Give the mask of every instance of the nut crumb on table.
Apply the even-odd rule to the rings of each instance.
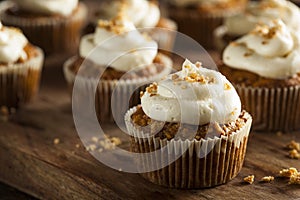
[[[244,182],[246,182],[250,184],[253,184],[255,177],[254,175],[249,175],[251,176],[248,176],[244,178]]]
[[[265,182],[268,183],[274,181],[274,177],[272,176],[266,176],[262,178],[261,181],[261,182]]]

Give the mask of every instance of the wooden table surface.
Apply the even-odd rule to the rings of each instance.
[[[259,133],[251,133],[244,166],[239,175],[233,180],[227,184],[210,189],[194,190],[180,190],[164,188],[150,183],[137,174],[131,174],[110,169],[93,158],[82,146],[76,149],[76,145],[81,143],[74,126],[69,93],[61,71],[61,66],[44,68],[42,85],[40,93],[34,102],[20,110],[6,122],[0,122],[0,181],[27,194],[34,197],[44,199],[191,199],[275,199],[289,200],[294,199],[300,199],[300,185],[288,185],[288,180],[277,177],[273,183],[258,183],[260,178],[271,175],[276,177],[282,168],[295,167],[300,169],[300,160],[292,160],[287,157],[287,150],[283,147],[293,139],[300,142],[300,133],[291,133],[281,136]],[[253,185],[243,183],[243,177],[253,174],[258,178]],[[123,134],[112,125],[105,125],[106,133]],[[128,150],[128,142],[127,137],[122,137],[123,142],[122,147]],[[53,142],[55,138],[60,138],[60,143],[55,145]],[[10,188],[7,193],[0,193],[8,196]]]

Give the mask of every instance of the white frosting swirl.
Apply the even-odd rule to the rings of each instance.
[[[24,48],[27,44],[28,42],[26,38],[23,34],[19,29],[7,27],[3,27],[1,23],[0,24],[0,62],[3,63],[12,63],[16,62],[20,58],[25,59],[27,58],[27,54],[25,53]]]
[[[226,65],[233,68],[245,70],[255,73],[263,77],[277,79],[284,79],[292,76],[300,71],[300,42],[299,33],[296,33],[289,30],[281,20],[274,20],[271,24],[258,26],[251,32],[227,46],[223,54],[223,60]]]
[[[78,0],[12,0],[22,9],[32,12],[36,13],[40,13],[50,15],[57,14],[65,16],[68,16],[74,11],[78,4]]]
[[[87,58],[102,66],[109,66],[119,71],[125,71],[125,72],[139,68],[145,67],[152,63],[157,54],[158,50],[157,43],[146,35],[141,34],[135,27],[132,23],[122,16],[119,16],[111,21],[100,21],[95,33],[84,36],[81,40],[80,45],[80,56]]]
[[[232,0],[168,0],[169,3],[177,6],[182,7],[193,5],[212,5],[217,4],[230,2]]]
[[[110,19],[116,16],[119,12],[123,12],[123,14],[127,15],[137,28],[155,27],[157,25],[160,18],[160,11],[158,5],[155,4],[146,0],[115,0],[117,1],[112,1],[108,4],[102,8],[102,12],[103,12],[105,16],[99,16],[108,19]]]
[[[146,115],[155,120],[170,122],[178,122],[195,125],[203,125],[211,122],[224,123],[228,123],[234,121],[239,117],[241,110],[241,101],[236,91],[230,82],[219,72],[201,67],[201,63],[192,64],[190,61],[186,60],[183,64],[182,70],[174,74],[168,75],[165,80],[160,81],[157,85],[153,85],[147,88],[141,99],[142,108]]]
[[[243,35],[255,28],[258,23],[270,23],[274,19],[282,19],[285,24],[292,30],[299,30],[300,24],[300,11],[298,7],[290,1],[284,0],[264,0],[260,2],[249,2],[245,12],[238,15],[226,18],[225,25],[227,29],[227,33],[233,35]]]

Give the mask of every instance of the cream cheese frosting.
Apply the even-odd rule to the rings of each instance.
[[[122,15],[117,17],[110,21],[100,20],[95,32],[82,37],[79,49],[81,57],[87,58],[102,66],[109,66],[117,70],[126,72],[132,70],[145,67],[153,63],[153,61],[156,56],[158,51],[158,47],[157,43],[148,36],[140,33],[135,27],[134,24]]]
[[[296,74],[300,71],[300,42],[299,33],[290,31],[281,20],[273,20],[271,24],[259,25],[251,32],[227,46],[223,53],[223,61],[227,66],[238,69],[250,71],[263,77],[275,79],[283,79],[294,76]]]
[[[155,27],[158,23],[160,18],[160,11],[158,5],[146,0],[115,0],[117,1],[112,1],[104,6],[103,7],[102,12],[103,12],[105,16],[99,16],[108,19],[114,18],[119,12],[121,12],[129,17],[130,21],[132,21],[137,28]]]
[[[290,1],[284,0],[263,0],[259,2],[249,2],[245,12],[231,17],[228,17],[225,21],[225,26],[227,29],[227,33],[233,35],[243,35],[255,28],[258,23],[270,23],[274,19],[281,19],[290,29],[295,30],[300,30],[300,11],[298,7]]]
[[[181,71],[168,75],[166,78],[159,82],[151,85],[147,88],[141,99],[142,108],[146,115],[155,120],[169,122],[174,122],[195,125],[203,125],[212,122],[222,123],[224,124],[234,121],[239,117],[241,110],[241,101],[236,91],[230,82],[220,73],[216,71],[201,67],[201,63],[192,64],[190,61],[186,60],[183,64]]]
[[[78,0],[13,0],[20,8],[31,12],[45,14],[50,15],[57,14],[65,16],[68,16],[74,11],[78,4]]]
[[[3,63],[13,63],[19,60],[20,58],[25,59],[27,58],[27,55],[24,49],[28,42],[26,38],[20,30],[15,28],[7,27],[3,26],[0,22],[0,62]]]

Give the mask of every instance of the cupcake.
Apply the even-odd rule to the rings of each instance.
[[[130,98],[130,105],[136,105],[139,100],[139,88],[152,81],[157,80],[170,73],[172,66],[172,62],[170,58],[161,53],[158,53],[157,43],[147,35],[141,33],[135,28],[134,24],[123,15],[120,15],[110,21],[100,20],[96,29],[95,33],[89,34],[82,37],[79,50],[80,55],[69,59],[64,66],[64,70],[65,76],[71,87],[76,79],[80,83],[81,87],[80,92],[82,97],[92,97],[91,104],[93,104],[95,94],[88,92],[93,91],[92,86],[92,82],[99,81],[96,94],[96,112],[100,121],[119,122],[124,122],[124,115],[128,108],[128,102]],[[81,66],[85,67],[83,68],[82,73],[78,73]],[[112,109],[116,109],[117,114],[113,114]],[[97,76],[95,74],[101,74],[101,79]]]
[[[99,9],[95,14],[94,18],[99,19],[105,19],[109,20],[113,18],[120,12],[122,12],[127,15],[137,28],[141,29],[140,31],[146,32],[157,42],[160,49],[170,51],[172,50],[175,38],[175,32],[171,32],[177,30],[177,26],[175,22],[165,17],[162,17],[158,4],[156,2],[145,0],[113,0],[104,2]],[[152,30],[148,28],[158,28]]]
[[[78,3],[78,0],[64,0],[60,1],[52,0],[45,1],[37,0],[14,0],[10,1],[1,2],[1,10],[0,17],[4,25],[8,25],[20,28],[32,43],[42,48],[47,56],[49,55],[74,54],[78,48],[78,44],[80,36],[81,30],[84,26],[87,13],[87,7],[82,3]]]
[[[141,98],[141,105],[133,108],[128,111],[125,116],[125,121],[128,132],[131,136],[132,151],[142,156],[136,161],[139,170],[143,177],[152,182],[164,186],[178,188],[202,188],[211,187],[226,183],[237,175],[242,167],[245,155],[248,137],[250,130],[252,119],[250,115],[245,111],[241,111],[241,104],[240,99],[236,91],[232,85],[223,75],[216,71],[208,69],[202,67],[200,63],[193,64],[187,60],[183,63],[182,70],[169,76],[157,83],[154,83],[147,87]]]
[[[300,126],[299,122],[300,118],[299,106],[300,106],[300,48],[300,40],[299,33],[292,31],[280,20],[275,20],[270,23],[263,25],[259,25],[248,34],[233,42],[225,48],[223,55],[223,60],[224,64],[220,67],[221,72],[233,83],[237,90],[246,109],[252,114],[254,119],[253,126],[254,130],[269,131],[286,131],[299,130]]]
[[[4,106],[8,108],[18,108],[22,104],[29,102],[35,95],[38,91],[44,56],[42,50],[39,48],[30,44],[26,38],[20,30],[16,28],[3,26],[0,22],[0,92],[0,107]]]
[[[216,29],[214,33],[216,47],[220,50],[222,50],[231,42],[246,34],[255,28],[257,24],[262,23],[270,23],[272,20],[280,18],[287,26],[289,28],[296,31],[300,29],[300,11],[298,7],[291,2],[286,0],[261,0],[263,1],[249,2],[244,13],[241,13],[237,15],[226,18],[224,24]]]
[[[213,31],[219,26],[223,23],[224,18],[235,15],[243,11],[247,0],[167,0],[168,6],[169,15],[171,19],[175,20],[178,24],[179,31],[186,34],[190,36],[201,44],[205,48],[212,49],[214,48]]]

